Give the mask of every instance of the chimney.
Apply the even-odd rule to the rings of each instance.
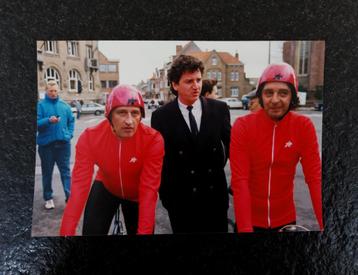
[[[182,51],[183,47],[180,45],[176,45],[176,55],[180,55],[178,54]]]
[[[237,51],[235,53],[235,57],[239,62],[239,55]]]

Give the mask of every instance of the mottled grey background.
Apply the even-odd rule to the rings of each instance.
[[[68,273],[124,273],[129,269],[131,273],[145,269],[145,273],[184,274],[201,274],[210,272],[218,274],[244,274],[256,270],[257,274],[275,274],[284,272],[291,274],[358,274],[357,236],[358,218],[358,83],[358,22],[356,18],[358,7],[357,1],[287,1],[279,6],[272,0],[259,2],[255,1],[166,1],[28,1],[0,1],[0,205],[0,272],[17,274]],[[323,186],[325,233],[319,233],[224,235],[194,235],[86,238],[30,238],[34,179],[37,84],[36,65],[36,39],[87,39],[152,40],[279,40],[326,39],[326,50],[323,131]]]

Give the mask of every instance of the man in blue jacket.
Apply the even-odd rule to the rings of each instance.
[[[70,171],[70,162],[71,146],[70,141],[73,137],[74,125],[74,118],[70,106],[58,97],[58,91],[59,87],[54,80],[50,80],[47,84],[45,98],[38,103],[37,110],[37,119],[38,131],[37,138],[38,150],[41,161],[43,192],[43,197],[45,201],[45,209],[54,209],[52,182],[52,177],[54,165],[56,163],[59,169],[64,190],[66,202],[70,194],[70,184],[71,180]]]

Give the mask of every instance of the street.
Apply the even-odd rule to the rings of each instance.
[[[57,166],[55,167],[53,177],[53,184],[55,209],[47,210],[44,207],[44,202],[42,196],[41,164],[37,151],[36,154],[35,185],[34,192],[33,213],[32,236],[58,236],[61,220],[65,205],[65,199],[61,181]],[[318,230],[319,228],[314,215],[308,189],[305,183],[301,165],[298,165],[295,180],[295,187],[294,191],[297,217],[297,224],[304,226],[311,230]],[[100,120],[105,119],[104,115],[97,116],[93,115],[81,115],[81,118],[75,122],[75,132],[71,144],[71,172],[73,167],[75,156],[75,147],[78,138],[82,131],[88,127],[96,125]],[[156,219],[155,234],[172,234],[169,221],[166,211],[158,200],[156,215]],[[308,116],[313,121],[321,148],[322,142],[322,112],[319,112],[307,109],[297,111],[300,113]],[[229,232],[233,232],[233,225],[234,219],[232,198],[231,196],[229,210]],[[247,114],[247,110],[230,110],[232,125],[237,117]],[[144,124],[150,125],[150,119],[152,110],[146,110],[146,117],[142,120]],[[228,183],[230,183],[231,174],[228,162],[225,168]],[[77,229],[78,234],[81,235],[82,229],[81,230],[82,222],[81,220]]]

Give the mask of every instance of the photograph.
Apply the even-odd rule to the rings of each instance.
[[[245,233],[323,231],[322,203],[322,135],[324,80],[325,40],[250,41],[150,40],[37,40],[37,105],[36,152],[31,237],[126,235],[157,235],[221,233],[238,234]]]

